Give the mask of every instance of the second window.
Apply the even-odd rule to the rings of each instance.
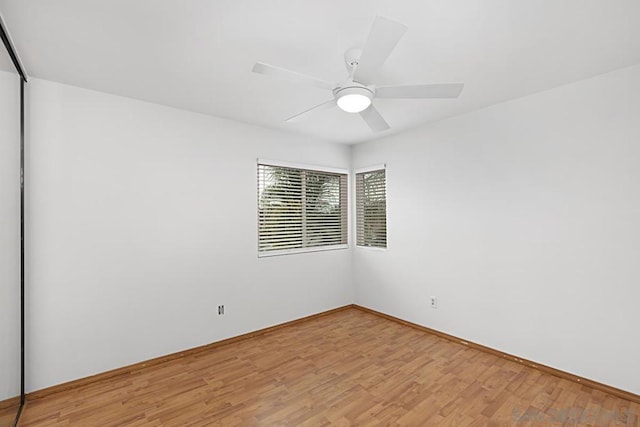
[[[358,246],[375,247],[386,248],[387,244],[386,211],[386,173],[385,169],[380,169],[360,173],[356,173],[356,242]]]

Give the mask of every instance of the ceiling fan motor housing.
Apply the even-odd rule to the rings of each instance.
[[[356,82],[351,82],[347,85],[343,86],[342,85],[333,90],[336,99],[344,96],[349,95],[355,94],[364,96],[370,99],[374,97],[375,93],[373,89],[369,87],[360,84]]]

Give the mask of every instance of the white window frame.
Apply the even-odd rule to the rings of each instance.
[[[346,175],[347,179],[347,222],[347,244],[342,244],[288,249],[260,252],[259,248],[260,234],[259,220],[256,216],[256,242],[258,258],[265,258],[284,255],[305,253],[320,252],[345,249],[349,249],[350,233],[350,216],[351,200],[349,192],[351,191],[351,175],[348,169],[337,168],[328,166],[301,163],[267,159],[261,158],[256,158],[256,169],[260,164],[265,165],[288,168],[308,170],[312,171]]]

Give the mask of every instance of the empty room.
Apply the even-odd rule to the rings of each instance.
[[[636,0],[316,0],[0,0],[0,427],[85,426],[640,426],[640,3]]]

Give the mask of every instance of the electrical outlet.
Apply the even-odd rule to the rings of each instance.
[[[224,315],[225,311],[224,313],[224,305],[218,305],[218,315]]]
[[[436,309],[437,307],[437,297],[433,296],[430,297],[430,302],[431,308]]]

